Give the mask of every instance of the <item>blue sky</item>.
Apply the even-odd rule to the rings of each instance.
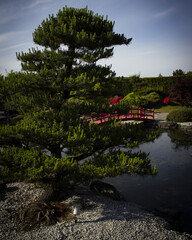
[[[116,72],[117,76],[127,76],[139,74],[143,77],[157,76],[161,73],[164,76],[172,75],[172,72],[177,69],[181,69],[186,72],[192,70],[192,16],[191,12],[192,6],[192,0],[95,0],[5,0],[0,0],[0,74],[5,74],[11,70],[17,71],[21,71],[20,63],[16,58],[16,52],[27,52],[29,48],[37,46],[33,44],[32,34],[35,29],[49,14],[56,13],[60,9],[66,5],[69,7],[82,8],[87,5],[88,9],[105,16],[108,15],[109,20],[115,21],[114,31],[118,33],[124,33],[127,38],[133,37],[132,43],[128,46],[116,46],[114,52],[114,57],[100,62],[103,64],[112,65],[112,69]]]

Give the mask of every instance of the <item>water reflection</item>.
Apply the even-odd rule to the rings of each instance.
[[[135,175],[133,176],[125,175],[112,178],[106,178],[105,181],[111,183],[120,190],[128,201],[137,203],[149,209],[160,208],[167,208],[177,210],[182,212],[183,230],[192,233],[192,158],[190,155],[192,152],[192,143],[183,144],[187,141],[175,141],[175,137],[174,139],[169,138],[174,135],[169,131],[170,132],[165,132],[153,142],[145,143],[132,151],[142,151],[149,152],[152,165],[157,165],[158,174],[155,176],[139,176]],[[177,135],[175,131],[174,136]],[[179,131],[177,134],[181,135]]]
[[[174,146],[176,149],[182,147],[186,148],[187,150],[192,144],[192,132],[182,131],[184,130],[178,129],[176,130],[170,130],[168,131],[168,135],[171,139],[171,140],[174,144]]]

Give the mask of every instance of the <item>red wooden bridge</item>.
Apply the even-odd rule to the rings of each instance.
[[[130,108],[128,113],[127,114],[123,114],[121,115],[116,112],[111,114],[106,113],[102,113],[98,116],[97,114],[93,113],[92,112],[90,117],[83,116],[83,120],[84,119],[91,122],[89,123],[93,123],[101,125],[105,122],[107,122],[115,119],[118,121],[136,121],[151,122],[155,122],[154,115],[154,109],[135,108],[131,107],[133,108]]]

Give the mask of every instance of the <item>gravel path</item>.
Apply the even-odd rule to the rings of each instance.
[[[77,217],[77,222],[74,218],[70,220],[58,223],[56,225],[45,227],[27,232],[18,232],[15,230],[15,226],[11,218],[10,210],[17,210],[28,205],[32,202],[38,199],[39,195],[43,193],[43,189],[35,187],[32,183],[14,183],[8,184],[8,188],[0,192],[0,240],[40,240],[62,240],[66,239],[71,240],[85,239],[89,240],[93,239],[104,240],[111,239],[109,240],[127,239],[136,240],[140,239],[163,240],[167,239],[168,240],[192,239],[192,235],[185,233],[181,234],[170,230],[168,224],[162,219],[146,211],[139,206],[125,202],[119,202],[108,199],[107,198],[99,197],[89,193],[83,193],[85,194],[80,196],[86,201],[86,206]]]

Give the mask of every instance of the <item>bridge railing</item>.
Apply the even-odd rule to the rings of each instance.
[[[153,121],[154,119],[154,109],[137,108],[131,107],[130,109],[129,107],[129,112],[125,114],[118,114],[118,112],[117,111],[113,113],[100,113],[99,115],[93,112],[92,111],[91,116],[87,117],[83,116],[83,117],[86,121],[90,121],[90,123],[103,124],[101,123],[107,122],[113,120],[119,120],[124,121],[128,120],[147,121]]]

